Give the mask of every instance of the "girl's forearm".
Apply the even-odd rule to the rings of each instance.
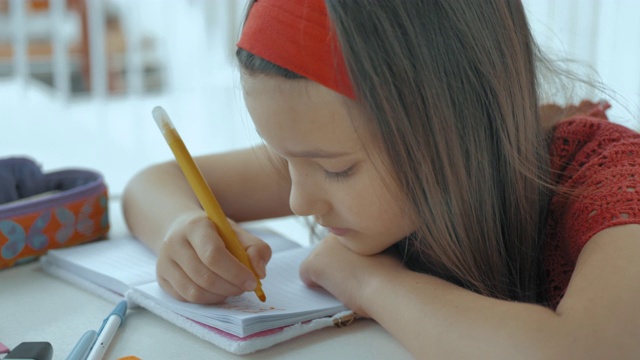
[[[361,302],[364,310],[400,341],[418,358],[453,359],[512,359],[539,358],[550,359],[568,355],[570,359],[581,350],[567,338],[568,329],[562,318],[551,310],[542,306],[504,301],[489,298],[461,288],[431,276],[417,273],[404,269],[399,269],[395,272],[386,272],[373,277],[366,290],[366,301]],[[571,345],[571,353],[566,353],[567,345]]]
[[[382,277],[374,281],[367,302],[363,303],[368,313],[401,342],[418,358],[449,359],[485,359],[522,359],[528,356],[540,357],[542,349],[537,346],[548,336],[544,333],[553,328],[552,324],[558,320],[556,315],[551,310],[538,306],[513,303],[487,298],[433,277],[404,270],[404,275],[386,279]],[[396,311],[394,304],[403,304]],[[545,346],[554,346],[548,342]]]
[[[169,227],[178,217],[188,212],[201,210],[199,203],[181,172],[177,164],[171,163],[165,163],[148,168],[139,173],[128,183],[122,198],[122,205],[127,225],[131,233],[146,244],[153,250],[157,252]]]

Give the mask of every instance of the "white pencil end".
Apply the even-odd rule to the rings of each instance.
[[[160,106],[155,106],[152,111],[152,115],[157,125],[164,134],[168,129],[174,128],[173,124],[170,119],[166,111]]]

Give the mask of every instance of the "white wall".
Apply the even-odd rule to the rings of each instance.
[[[86,97],[61,101],[39,85],[15,80],[0,79],[0,126],[3,136],[0,146],[0,156],[28,155],[39,161],[46,170],[73,167],[86,167],[98,169],[104,173],[114,195],[120,193],[126,182],[135,172],[151,163],[171,159],[171,154],[151,117],[151,108],[161,104],[169,113],[189,148],[195,155],[246,146],[258,141],[240,96],[236,71],[231,60],[235,35],[244,5],[244,0],[112,0],[122,17],[126,31],[137,36],[148,35],[157,40],[159,58],[167,65],[167,90],[159,94],[140,94],[103,98]],[[628,110],[637,117],[640,90],[640,0],[524,0],[535,35],[543,46],[554,56],[575,58],[594,68],[599,73],[604,84],[618,92],[622,105],[615,104],[612,113],[614,121],[633,125]]]
[[[593,98],[614,96],[611,113],[614,120],[639,129],[640,125],[633,122],[631,116],[640,114],[640,9],[640,0],[524,0],[523,3],[527,11],[534,35],[544,50],[555,59],[564,59],[575,71],[601,81],[610,94],[599,94],[594,91],[578,93],[577,97],[588,96]],[[155,0],[137,0],[135,5],[144,16],[134,17],[143,31],[165,41],[162,45],[162,53],[168,61],[168,77],[171,89],[183,90],[196,88],[205,82],[228,82],[230,60],[245,4],[245,0],[195,0],[163,2],[161,7]],[[130,6],[134,1],[118,0],[122,7]]]
[[[554,58],[575,60],[574,68],[579,72],[587,72],[602,83],[616,99],[609,114],[613,120],[640,130],[640,124],[630,116],[638,117],[640,110],[640,1],[634,0],[523,0],[524,5],[528,12],[529,20],[534,34],[545,51]],[[599,96],[592,93],[586,95]]]

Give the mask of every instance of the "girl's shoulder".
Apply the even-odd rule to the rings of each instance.
[[[554,305],[559,301],[567,286],[580,252],[585,244],[598,232],[613,226],[640,222],[640,133],[610,121],[605,114],[608,104],[599,104],[590,111],[577,113],[555,123],[550,142],[550,156],[553,182],[558,189],[550,201],[548,209],[545,249],[545,268],[547,273],[549,294]]]
[[[552,169],[554,174],[561,177],[572,176],[575,171],[583,170],[590,165],[594,166],[594,170],[608,166],[634,165],[638,163],[638,156],[640,156],[640,133],[629,128],[609,120],[605,112],[610,107],[608,103],[588,103],[594,106],[576,113],[558,121],[553,128],[549,148]],[[560,177],[555,179],[561,181]]]

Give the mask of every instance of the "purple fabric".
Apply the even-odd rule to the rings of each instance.
[[[67,171],[62,171],[47,173],[43,173],[40,166],[31,159],[24,157],[12,157],[0,159],[0,204],[17,200],[49,191],[65,191],[94,181],[100,178],[98,174],[91,172],[75,171],[71,172]]]

